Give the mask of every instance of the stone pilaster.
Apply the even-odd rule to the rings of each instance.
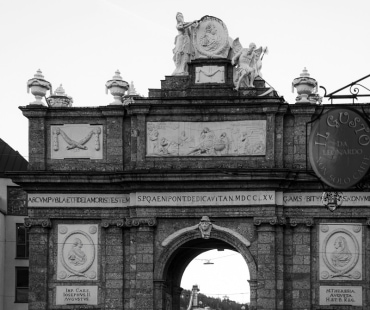
[[[48,310],[48,277],[49,251],[49,231],[51,227],[51,221],[48,219],[25,218],[25,225],[29,230],[29,245],[30,249],[29,262],[29,297],[28,310]]]
[[[270,217],[268,218],[264,217],[262,218],[254,218],[254,223],[257,227],[257,236],[258,240],[257,257],[258,266],[257,279],[258,283],[257,288],[257,309],[271,310],[276,308],[276,283],[277,279],[276,274],[276,229],[275,225],[279,222],[276,217]]]
[[[162,310],[164,306],[165,294],[166,288],[165,281],[163,280],[154,280],[154,302],[155,300],[154,309],[157,310]]]
[[[105,150],[106,162],[115,166],[115,169],[123,169],[123,140],[123,124],[124,108],[120,107],[114,106],[114,108],[106,107],[101,111],[106,118],[106,132]]]
[[[124,255],[123,236],[122,229],[124,225],[124,219],[110,220],[104,219],[101,226],[104,228],[105,242],[104,255],[102,255],[102,266],[106,266],[102,275],[103,280],[102,285],[104,286],[105,302],[105,309],[122,309],[124,297],[123,291],[124,275],[123,271],[124,265]]]
[[[131,117],[131,161],[140,162],[145,161],[146,143],[146,132],[139,131],[139,128],[144,129],[146,128],[146,116],[149,111],[149,107],[145,106],[141,106],[143,107],[128,108],[127,112]]]
[[[275,250],[276,256],[276,305],[277,305],[276,309],[285,310],[284,299],[284,274],[285,270],[284,265],[284,228],[285,218],[279,218],[279,225],[276,226],[276,252]]]
[[[153,283],[154,255],[154,228],[149,226],[139,226],[137,230],[137,243],[136,252],[137,256],[136,267],[136,310],[147,310],[152,309],[154,302],[153,295],[154,287]]]
[[[266,142],[268,146],[267,145],[266,152],[266,157],[268,161],[273,162],[275,161],[275,115],[277,111],[277,107],[264,107],[263,110],[266,114],[266,120],[267,118],[266,127],[267,125],[266,132]]]
[[[138,145],[137,154],[137,160],[140,161],[144,161],[145,159],[146,153],[145,155],[146,149],[146,132],[142,132],[138,135],[137,140],[137,147]],[[145,115],[139,115],[137,116],[138,128],[146,128],[145,119],[146,119]]]
[[[296,104],[290,106],[290,109],[295,118],[294,123],[294,129],[293,136],[294,134],[293,143],[293,167],[298,168],[306,168],[306,161],[307,143],[311,128],[310,122],[314,114],[316,109],[316,105],[308,105]],[[307,133],[306,130],[306,123],[307,125]]]
[[[290,225],[293,227],[292,232],[292,262],[290,279],[291,277],[291,303],[292,309],[309,309],[311,302],[311,228],[313,225],[313,219],[290,219]]]
[[[28,170],[46,170],[46,145],[47,141],[46,132],[46,123],[45,119],[47,112],[48,108],[41,106],[32,107],[28,106],[25,108],[21,108],[23,115],[29,119],[29,161]]]
[[[248,280],[250,288],[250,301],[249,310],[256,310],[257,308],[257,288],[258,284],[257,280]]]
[[[154,283],[153,279],[154,259],[154,226],[156,222],[155,219],[141,219],[131,218],[126,220],[126,226],[131,227],[128,232],[129,234],[129,239],[125,238],[125,248],[126,252],[125,259],[125,272],[125,293],[124,300],[125,308],[139,310],[149,310],[153,309],[154,301]]]
[[[173,286],[172,291],[172,309],[180,309],[180,302],[181,294],[183,290],[181,287],[177,286]]]

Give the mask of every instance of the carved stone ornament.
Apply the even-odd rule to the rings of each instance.
[[[227,58],[230,48],[228,31],[226,25],[219,19],[215,17],[209,16],[204,16],[199,22],[198,27],[195,28],[193,34],[193,43],[195,54],[195,59],[202,58]]]
[[[343,193],[339,192],[323,192],[321,202],[322,200],[322,203],[326,208],[332,212],[334,211],[339,207],[340,207],[343,201]]]
[[[208,216],[203,216],[199,224],[198,225],[199,229],[201,233],[202,238],[204,239],[208,239],[210,238],[210,234],[212,229],[212,224]]]
[[[277,225],[279,222],[277,217],[254,217],[253,222],[253,224],[256,226],[260,226],[258,225],[264,224]]]
[[[157,223],[155,218],[126,218],[125,225],[127,227],[139,226],[146,225],[152,227],[152,226],[156,226]]]
[[[290,226],[295,227],[299,224],[302,224],[308,226],[306,227],[310,227],[314,225],[314,221],[313,218],[290,218],[289,221]]]
[[[71,96],[68,96],[65,92],[65,91],[61,84],[55,91],[54,94],[47,98],[46,97],[47,104],[48,102],[49,107],[72,107],[73,100]]]
[[[103,219],[101,225],[104,228],[108,228],[110,226],[124,227],[125,225],[125,219]]]
[[[224,83],[225,81],[225,67],[223,66],[203,66],[201,67],[197,67],[196,70],[196,75],[195,82],[196,84],[209,83]]]
[[[66,125],[55,126],[51,126],[50,130],[51,132],[51,141],[52,145],[51,154],[51,159],[79,158],[102,159],[102,140],[103,126],[99,125],[81,124],[64,124]]]
[[[297,90],[298,95],[296,99],[296,103],[312,104],[321,103],[322,99],[317,93],[318,89],[318,84],[316,80],[310,77],[310,75],[308,72],[306,68],[304,68],[299,78],[294,79],[292,83],[292,90],[293,92],[295,87]]]
[[[129,84],[125,81],[122,78],[118,69],[115,73],[115,74],[111,80],[107,81],[106,85],[106,92],[107,94],[109,89],[112,96],[113,94],[114,100],[110,105],[122,105],[122,96],[124,96],[126,91],[129,89]]]
[[[103,228],[107,228],[111,226],[123,227],[127,227],[148,226],[153,227],[151,226],[156,226],[157,223],[155,218],[123,218],[119,219],[103,219],[101,224]]]
[[[320,230],[320,279],[325,280],[362,280],[362,228],[360,224],[356,223],[357,224],[323,224]]]
[[[97,259],[98,251],[97,247],[98,243],[98,224],[89,224],[79,225],[77,224],[71,225],[62,224],[58,226],[58,253],[57,276],[57,280],[74,280],[78,279],[79,281],[88,280],[97,280]]]
[[[40,226],[44,228],[50,228],[52,227],[52,223],[51,223],[50,219],[46,218],[42,219],[29,218],[25,218],[24,222],[24,226],[27,228],[30,228],[34,226]]]
[[[260,156],[266,154],[266,120],[248,120],[244,121],[204,122],[147,122],[146,151],[146,155],[156,157],[185,156]]]
[[[164,247],[168,246],[171,242],[180,237],[180,236],[192,231],[199,230],[202,238],[207,239],[210,237],[211,230],[219,231],[231,235],[236,238],[246,246],[249,247],[251,242],[243,236],[237,232],[228,228],[222,227],[211,223],[211,222],[208,216],[202,216],[200,223],[192,226],[181,229],[175,232],[169,236],[160,244]]]
[[[27,89],[28,93],[30,88],[31,89],[31,93],[35,96],[36,100],[36,101],[30,103],[30,105],[43,105],[45,104],[41,101],[43,97],[45,97],[47,91],[50,90],[50,94],[52,91],[52,87],[51,83],[45,80],[43,75],[40,69],[39,69],[32,79],[28,80],[27,85]]]

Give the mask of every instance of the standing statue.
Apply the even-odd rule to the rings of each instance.
[[[237,91],[241,87],[254,87],[254,81],[257,76],[262,76],[260,71],[262,66],[262,60],[263,56],[262,52],[265,53],[267,52],[267,48],[263,49],[262,47],[256,48],[256,44],[252,43],[249,46],[249,48],[243,48],[238,38],[233,41],[232,47],[234,55],[232,58],[232,64],[236,66],[234,81],[235,88]]]
[[[198,21],[188,22],[184,22],[184,18],[182,13],[177,13],[176,17],[177,23],[176,27],[178,31],[178,34],[175,39],[175,47],[173,50],[174,55],[173,58],[176,68],[172,75],[188,75],[188,61],[189,63],[193,54],[193,49],[191,39],[191,27],[198,27]]]

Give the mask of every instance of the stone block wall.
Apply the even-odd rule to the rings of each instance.
[[[189,261],[201,252],[198,246],[231,249],[242,254],[250,270],[251,308],[256,309],[335,309],[335,306],[319,306],[320,286],[354,286],[363,288],[362,308],[368,307],[369,271],[364,267],[369,256],[368,199],[355,207],[347,205],[332,213],[319,204],[324,187],[312,173],[307,155],[307,144],[312,121],[323,109],[315,105],[289,105],[273,91],[261,96],[268,91],[261,79],[256,89],[233,90],[230,63],[226,64],[226,82],[222,85],[195,85],[193,78],[197,63],[193,62],[192,75],[166,77],[160,90],[150,90],[149,98],[135,97],[130,105],[86,108],[68,108],[22,107],[23,114],[29,118],[30,154],[29,173],[13,176],[29,195],[48,194],[52,198],[77,194],[84,198],[90,195],[130,195],[129,203],[115,207],[105,205],[95,206],[78,205],[70,207],[56,203],[49,205],[34,205],[28,209],[30,218],[25,223],[30,229],[30,310],[67,309],[78,307],[56,304],[56,287],[95,286],[98,293],[98,300],[90,309],[111,309],[166,310],[168,300],[174,310],[179,305],[181,275]],[[266,152],[261,155],[223,156],[213,154],[209,156],[171,156],[167,154],[147,155],[148,122],[214,122],[253,121],[266,121]],[[341,279],[338,283],[320,279],[320,253],[319,223],[343,226],[347,223],[361,223],[363,230],[362,248],[364,255],[362,272],[363,278],[356,280]],[[91,279],[74,278],[70,280],[57,278],[58,257],[58,224],[70,225],[96,225],[99,229],[97,262],[97,278]],[[53,158],[53,126],[82,125],[101,126],[101,158]],[[251,203],[220,202],[213,205],[171,204],[163,201],[150,205],[141,205],[135,200],[140,193],[160,195],[169,193],[177,195],[198,193],[217,196],[236,191],[245,193],[253,191],[261,197],[270,191],[271,197],[262,202],[258,199]],[[202,237],[198,225],[202,216],[210,216],[215,228],[209,239]],[[285,193],[300,196],[292,202],[284,201]],[[312,192],[315,198],[305,199],[304,192]],[[351,189],[359,198],[363,195],[355,189]],[[18,212],[16,200],[11,212]],[[194,248],[190,252],[183,248]]]

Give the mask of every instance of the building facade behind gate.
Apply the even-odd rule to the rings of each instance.
[[[260,78],[256,78],[252,87],[241,87],[236,92],[231,59],[219,57],[193,60],[189,65],[189,74],[170,76],[163,80],[160,89],[150,89],[148,98],[127,94],[124,104],[79,108],[30,105],[20,108],[29,121],[29,172],[11,176],[28,194],[29,217],[25,224],[29,229],[30,256],[29,261],[30,284],[29,309],[102,309],[179,310],[181,277],[188,263],[205,249],[232,249],[242,254],[250,271],[251,309],[370,309],[369,282],[369,202],[370,198],[368,177],[364,177],[359,186],[351,186],[338,193],[321,181],[317,174],[325,175],[327,167],[319,164],[315,175],[308,157],[310,133],[315,119],[338,106],[325,106],[304,102],[289,105]],[[350,108],[360,113],[369,111],[353,104]],[[366,170],[368,163],[364,157],[361,169]],[[348,182],[337,178],[334,182]]]

